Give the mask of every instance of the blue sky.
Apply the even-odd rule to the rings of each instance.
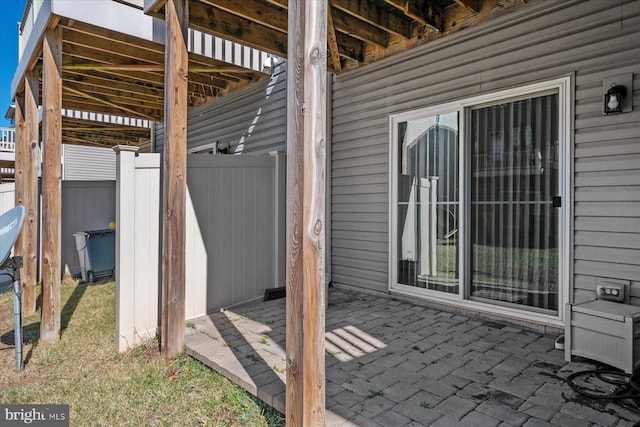
[[[17,24],[22,18],[26,0],[0,0],[0,127],[4,127],[9,125],[9,121],[4,118],[7,109],[11,103],[11,81],[17,65],[18,45],[18,29]]]

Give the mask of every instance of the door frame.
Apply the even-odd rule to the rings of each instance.
[[[553,326],[563,326],[564,305],[569,301],[571,285],[571,224],[573,199],[571,190],[572,124],[573,75],[506,89],[424,108],[407,111],[389,116],[389,218],[388,289],[390,293],[404,295],[470,309]],[[468,173],[465,169],[467,165],[468,127],[467,111],[471,108],[500,101],[508,102],[518,98],[530,97],[549,91],[558,91],[559,134],[559,194],[562,199],[562,205],[559,209],[558,240],[558,313],[554,315],[467,299],[467,289],[470,283],[468,260],[469,253],[467,231],[470,225],[467,183]],[[459,122],[459,172],[460,215],[459,222],[459,275],[460,285],[458,294],[451,294],[399,284],[396,280],[398,271],[397,254],[397,202],[398,142],[397,127],[399,123],[412,119],[446,113],[458,112]]]

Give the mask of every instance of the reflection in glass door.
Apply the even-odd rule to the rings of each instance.
[[[397,283],[414,287],[423,288],[455,294],[459,292],[458,258],[459,254],[459,235],[458,230],[459,214],[458,155],[459,128],[457,112],[404,121],[398,124],[397,207]]]
[[[558,94],[551,94],[471,110],[470,221],[471,280],[469,294],[473,299],[488,300],[502,304],[524,306],[532,310],[558,311],[558,249],[559,245],[558,220],[559,162],[558,153],[559,129]]]

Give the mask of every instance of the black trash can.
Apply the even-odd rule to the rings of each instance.
[[[115,261],[115,231],[111,229],[86,231],[74,233],[75,240],[79,258],[82,278],[83,281],[92,283],[98,280],[108,279],[114,277]]]

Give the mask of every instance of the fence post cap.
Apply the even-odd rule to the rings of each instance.
[[[111,148],[118,154],[121,152],[133,152],[137,154],[140,148],[135,146],[125,145],[117,145]]]

